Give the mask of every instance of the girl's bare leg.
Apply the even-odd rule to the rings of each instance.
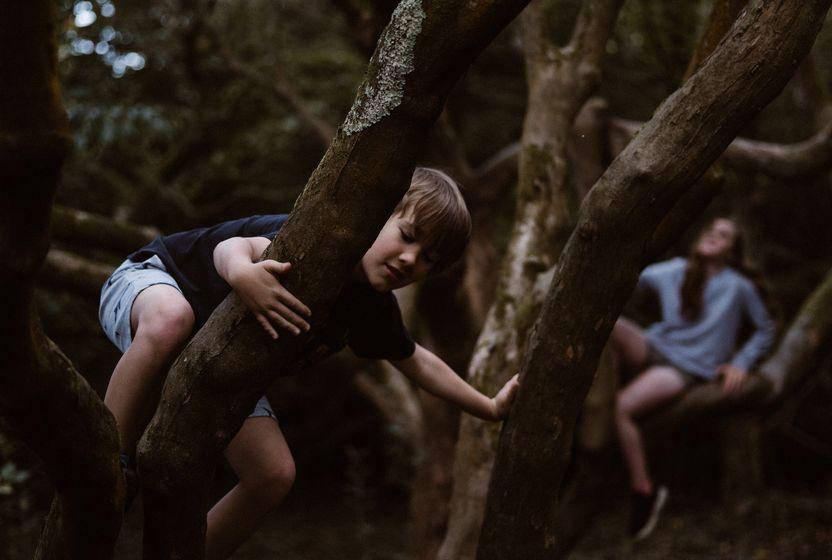
[[[648,356],[649,347],[647,339],[642,329],[635,323],[625,318],[621,317],[615,323],[611,336],[611,341],[617,353],[627,368],[632,374],[640,372],[643,368],[647,360]]]
[[[676,397],[686,389],[685,380],[677,370],[669,366],[655,366],[646,370],[617,394],[615,422],[623,455],[630,477],[632,491],[648,495],[653,492],[654,486],[648,470],[642,435],[635,419]]]

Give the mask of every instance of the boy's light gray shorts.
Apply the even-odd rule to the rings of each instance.
[[[136,298],[144,289],[157,284],[168,284],[182,293],[174,278],[169,274],[158,256],[155,255],[142,262],[124,261],[112,274],[102,287],[99,311],[99,321],[107,337],[122,353],[126,352],[132,342],[132,332],[130,317],[133,304]],[[263,396],[256,404],[254,410],[248,417],[270,417],[276,420],[276,416],[267,398]]]

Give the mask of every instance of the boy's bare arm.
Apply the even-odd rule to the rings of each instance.
[[[461,378],[440,358],[416,343],[416,349],[412,357],[391,362],[397,369],[424,389],[431,393],[457,405],[463,410],[479,418],[490,420],[502,420],[507,416],[519,386],[517,375],[511,378],[493,399],[480,393]]]
[[[279,275],[286,273],[291,267],[290,263],[283,263],[270,259],[258,260],[270,242],[267,238],[259,237],[245,238],[235,236],[218,244],[213,253],[214,265],[220,276],[233,288],[261,325],[272,338],[279,338],[275,327],[282,327],[296,334],[309,329],[309,325],[304,318],[311,315],[311,311],[280,284]]]

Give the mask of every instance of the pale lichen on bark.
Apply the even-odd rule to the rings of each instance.
[[[414,50],[425,16],[421,0],[402,0],[394,12],[387,30],[380,40],[381,43],[370,65],[378,70],[374,81],[368,78],[362,86],[354,103],[342,126],[343,132],[348,136],[361,131],[378,122],[393,111],[402,101],[405,84],[405,78],[414,68]]]

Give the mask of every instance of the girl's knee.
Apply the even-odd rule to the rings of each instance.
[[[629,419],[632,417],[632,409],[630,399],[627,398],[623,391],[619,391],[616,395],[615,402],[614,413],[616,420]]]

